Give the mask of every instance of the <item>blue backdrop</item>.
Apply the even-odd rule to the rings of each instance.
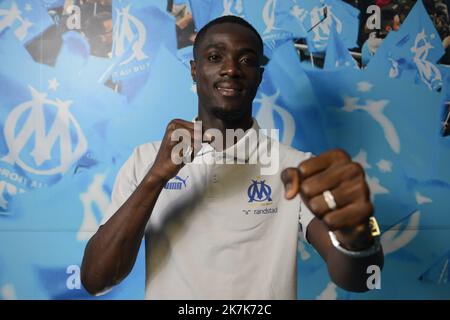
[[[444,51],[440,38],[420,0],[416,4],[398,31],[390,33],[366,68],[360,69],[348,49],[357,45],[359,10],[339,0],[205,0],[175,1],[174,10],[169,14],[166,0],[131,1],[119,0],[112,2],[112,30],[105,24],[104,42],[109,32],[112,40],[109,55],[93,55],[94,44],[87,33],[64,29],[53,63],[43,63],[29,52],[38,39],[42,50],[51,43],[38,38],[55,26],[61,31],[62,22],[51,12],[65,1],[17,1],[2,0],[0,6],[0,299],[141,299],[144,295],[144,258],[141,250],[133,271],[123,283],[104,296],[92,297],[82,288],[79,278],[79,268],[86,243],[95,232],[105,213],[116,174],[135,146],[148,141],[161,140],[166,124],[173,118],[193,119],[197,110],[197,100],[188,65],[193,46],[180,45],[182,20],[175,14],[175,8],[186,17],[192,16],[197,29],[213,18],[226,14],[242,16],[255,26],[264,39],[265,53],[269,59],[263,81],[254,102],[254,115],[263,128],[279,128],[282,142],[318,154],[330,148],[341,147],[364,166],[382,233],[382,242],[386,258],[380,288],[361,294],[345,292],[330,282],[324,262],[309,245],[299,242],[298,299],[449,299],[450,215],[445,200],[450,194],[450,140],[439,133],[445,112],[445,103],[450,100],[449,88],[450,68],[438,63]],[[309,51],[325,57],[323,69],[300,59],[293,42],[294,38],[306,39]],[[326,5],[327,17],[322,15]]]

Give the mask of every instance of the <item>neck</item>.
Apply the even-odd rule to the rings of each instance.
[[[202,121],[202,128],[203,132],[209,129],[216,129],[221,132],[223,137],[227,136],[226,135],[226,129],[241,129],[245,131],[252,127],[253,123],[253,119],[251,115],[251,107],[248,112],[246,112],[237,116],[232,116],[225,114],[217,114],[213,112],[209,112],[205,111],[205,109],[200,107],[197,120]]]

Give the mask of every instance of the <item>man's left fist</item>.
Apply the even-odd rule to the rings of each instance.
[[[334,231],[340,242],[348,249],[361,250],[371,245],[373,240],[370,233],[369,220],[373,213],[373,206],[370,200],[370,192],[366,182],[364,170],[360,164],[353,162],[348,154],[344,150],[337,149],[325,152],[316,157],[307,160],[299,164],[297,168],[287,168],[281,173],[281,178],[285,186],[285,198],[292,199],[299,193],[303,201],[316,217],[323,221],[330,231]]]

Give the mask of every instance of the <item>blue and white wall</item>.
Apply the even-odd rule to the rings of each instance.
[[[112,2],[112,30],[105,28],[103,42],[112,31],[111,53],[102,57],[93,54],[94,41],[75,30],[68,30],[51,10],[63,6],[65,1],[52,0],[30,1],[1,0],[0,8],[0,299],[92,299],[80,285],[79,268],[86,243],[98,227],[107,207],[116,173],[135,146],[147,141],[160,140],[167,124],[173,118],[191,119],[195,116],[197,100],[188,65],[192,52],[192,46],[180,46],[180,38],[190,39],[190,33],[180,33],[184,26],[173,14],[167,12],[167,0],[134,1],[120,0]],[[444,53],[440,38],[419,0],[397,33],[390,33],[366,68],[360,70],[347,49],[356,47],[359,11],[339,0],[174,0],[176,8],[184,10],[183,17],[192,16],[196,29],[217,16],[231,14],[242,16],[256,27],[264,39],[266,55],[269,59],[262,84],[254,102],[254,114],[263,128],[280,128],[282,141],[300,149],[319,153],[334,147],[343,148],[364,166],[382,233],[386,261],[379,288],[363,294],[348,293],[330,282],[324,262],[309,245],[299,242],[298,298],[303,299],[391,299],[426,298],[449,299],[450,213],[446,199],[450,196],[450,139],[440,134],[441,123],[445,115],[445,101],[449,100],[449,67],[436,63]],[[144,263],[142,249],[132,273],[120,286],[98,299],[142,299],[144,290]],[[293,40],[306,38],[310,52],[326,57],[323,69],[313,65],[308,60],[300,61]],[[53,63],[46,63],[32,50],[50,51],[49,27],[61,32],[61,42]],[[323,19],[323,6],[328,8],[327,18]],[[319,26],[309,31],[318,21]]]

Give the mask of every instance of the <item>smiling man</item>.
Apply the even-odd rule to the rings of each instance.
[[[145,237],[146,263],[146,299],[296,299],[297,246],[299,233],[318,251],[327,265],[332,280],[344,289],[355,291],[368,291],[368,268],[382,268],[383,254],[377,239],[378,234],[363,169],[342,150],[332,150],[315,157],[282,144],[270,143],[273,149],[263,148],[257,122],[252,117],[252,102],[262,78],[263,43],[257,31],[243,19],[227,15],[210,22],[198,33],[194,47],[194,59],[191,63],[191,73],[198,92],[198,118],[193,122],[178,119],[170,122],[161,142],[148,143],[137,147],[120,171],[115,183],[108,217],[87,245],[81,269],[81,279],[86,290],[93,294],[105,292],[125,278],[133,267],[141,242]],[[261,163],[248,161],[254,154],[278,152],[279,170],[274,174],[261,174]],[[174,151],[180,140],[172,139],[175,132],[183,132],[193,153]],[[216,136],[225,136],[230,129],[243,131],[242,137],[225,141],[224,145],[217,143]],[[195,127],[200,121],[203,133],[213,130],[217,135],[195,134]],[[174,154],[194,161],[173,162]]]

